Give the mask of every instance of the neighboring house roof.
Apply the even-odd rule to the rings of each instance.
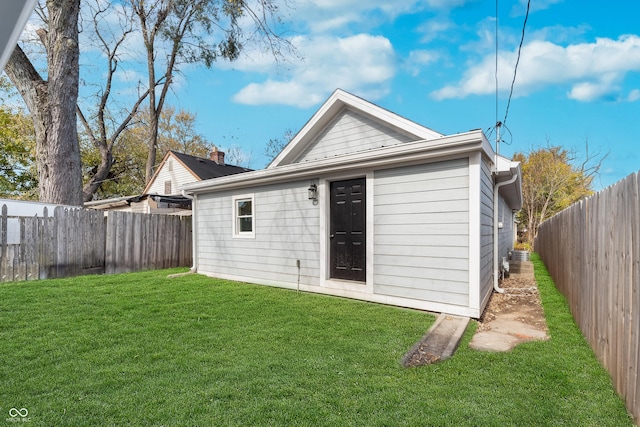
[[[0,1],[0,71],[3,70],[11,55],[21,34],[37,3],[37,0],[10,0],[10,1]]]
[[[178,204],[182,204],[191,205],[191,199],[180,196],[172,196],[154,195],[142,194],[144,195],[126,196],[92,201],[83,203],[86,208],[101,209],[112,209],[122,207],[129,206],[133,203],[137,203],[149,198],[150,198],[156,202],[160,202]]]
[[[187,169],[189,173],[194,177],[193,182],[230,175],[251,171],[251,169],[217,162],[210,159],[192,156],[182,153],[176,151],[170,150],[166,154],[161,163],[158,167],[154,175],[145,188],[142,194],[147,194],[151,188],[170,158],[174,158]]]
[[[250,171],[250,169],[237,166],[224,164],[224,153],[216,150],[211,154],[215,154],[218,161],[193,156],[170,150],[165,156],[142,194],[86,202],[84,206],[96,209],[115,209],[127,207],[150,198],[156,202],[187,205],[191,205],[191,200],[176,194],[167,194],[159,195],[158,187],[151,193],[155,181],[160,177],[170,179],[175,190],[179,190],[184,184]],[[174,175],[169,168],[167,174],[163,174],[164,168],[169,164],[167,159],[175,159],[182,167],[183,172]]]
[[[125,196],[113,198],[97,200],[86,202],[84,203],[84,207],[88,208],[99,209],[111,209],[124,206],[128,206],[132,203],[138,202],[144,197],[141,195],[134,196]]]
[[[188,168],[193,172],[195,176],[202,180],[251,171],[251,169],[227,164],[220,164],[210,159],[197,157],[173,151],[169,151],[175,156]]]

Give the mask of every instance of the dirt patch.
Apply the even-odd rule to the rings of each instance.
[[[478,321],[478,328],[469,346],[475,350],[488,351],[508,351],[520,343],[535,340],[545,340],[549,338],[547,325],[536,282],[532,275],[512,275],[500,282],[500,287],[506,291],[502,293],[493,292],[483,315]],[[443,359],[440,354],[442,337],[432,330],[405,355],[402,364],[406,367],[437,363]]]
[[[503,280],[499,286],[505,290],[503,294],[493,292],[486,309],[479,321],[478,332],[482,331],[491,330],[491,322],[499,316],[509,315],[509,317],[530,326],[535,329],[547,332],[547,326],[535,279],[513,275]]]

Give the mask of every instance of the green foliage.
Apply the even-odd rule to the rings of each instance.
[[[160,118],[158,143],[159,149],[159,159],[161,159],[167,151],[172,150],[191,155],[207,158],[212,149],[213,145],[205,139],[203,135],[197,133],[195,126],[197,118],[196,114],[191,113],[185,110],[180,110],[176,112],[172,106],[164,108]]]
[[[516,242],[514,245],[514,250],[525,251],[531,252],[532,248],[530,244],[526,242]]]
[[[435,365],[406,369],[399,364],[403,354],[427,331],[435,317],[423,312],[288,290],[232,282],[191,275],[170,279],[166,276],[171,270],[109,276],[88,276],[71,279],[1,284],[0,356],[1,408],[28,408],[32,425],[194,425],[336,425],[436,425],[477,426],[532,425],[629,426],[633,425],[609,380],[573,322],[566,304],[547,280],[538,279],[551,336],[549,341],[524,344],[507,353],[478,352],[467,347],[474,328],[470,327],[453,359]]]
[[[32,200],[38,200],[38,180],[35,162],[35,133],[32,121],[29,116],[20,111],[12,111],[0,105],[0,197],[5,198]]]
[[[531,246],[536,235],[539,224],[579,200],[592,194],[592,183],[594,175],[598,172],[603,158],[597,159],[589,157],[587,149],[587,157],[581,164],[576,164],[575,153],[559,146],[552,146],[533,150],[527,154],[515,153],[513,160],[521,162],[522,176],[523,207],[518,216],[521,228],[526,229],[524,234],[523,241]]]
[[[148,132],[147,112],[140,112],[131,126],[124,131],[113,148],[113,157],[115,161],[110,171],[109,176],[101,185],[97,192],[98,199],[141,194],[145,186],[145,168],[148,152],[147,140]],[[163,110],[159,124],[158,147],[155,164],[159,164],[164,155],[167,151],[172,150],[199,157],[207,157],[213,145],[196,131],[195,127],[197,119],[196,115],[185,110],[175,111],[173,107],[168,107]],[[85,181],[94,174],[100,163],[100,152],[85,137],[81,142],[81,152],[83,161]]]

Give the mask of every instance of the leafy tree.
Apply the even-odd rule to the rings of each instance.
[[[590,155],[587,142],[586,157],[582,162],[577,163],[576,153],[559,146],[551,146],[530,151],[528,154],[518,153],[514,154],[514,161],[521,161],[522,179],[523,207],[517,216],[525,231],[523,241],[532,246],[539,225],[544,221],[579,200],[593,194],[592,181],[599,171],[602,163],[606,156]]]
[[[47,60],[47,75],[46,80],[40,75],[20,46],[16,46],[5,68],[5,72],[20,93],[30,113],[35,127],[36,159],[38,170],[38,183],[40,200],[55,203],[74,205],[82,205],[82,184],[80,154],[76,123],[76,108],[79,78],[78,18],[81,0],[47,0],[45,9],[40,9],[47,25],[46,29],[37,31],[46,50]]]
[[[81,168],[76,114],[79,78],[78,20],[81,0],[48,0],[45,6],[36,9],[45,27],[37,32],[45,48],[47,56],[46,80],[42,78],[23,50],[18,45],[4,70],[24,99],[35,125],[39,191],[41,200],[76,205],[90,198],[101,185],[111,179],[116,142],[130,123],[142,102],[148,98],[150,112],[146,138],[148,149],[145,177],[146,182],[151,178],[157,155],[160,120],[168,92],[181,65],[188,63],[202,63],[208,66],[219,59],[236,60],[246,45],[254,39],[277,57],[282,57],[282,49],[290,50],[292,45],[273,31],[279,21],[277,0],[257,0],[250,3],[243,0],[126,0],[122,2],[87,2],[92,22],[84,27],[85,34],[93,31],[92,37],[107,60],[105,73],[105,82],[95,94],[96,106],[92,111],[77,110],[77,115],[83,128],[83,137],[101,153],[91,167]],[[141,34],[145,46],[147,77],[146,85],[139,85],[137,98],[124,114],[115,114],[122,107],[110,108],[113,77],[125,58],[120,51],[131,34]],[[82,173],[88,182],[82,186]],[[118,18],[112,21],[114,10]]]
[[[167,151],[172,150],[198,157],[207,157],[214,146],[201,135],[197,133],[195,128],[197,116],[189,111],[183,110],[175,111],[174,107],[166,107],[160,116],[159,127],[158,144],[159,148],[156,159],[155,164],[160,160]]]
[[[18,199],[37,200],[38,196],[37,187],[37,171],[33,160],[35,156],[35,136],[33,123],[30,117],[21,111],[14,112],[4,107],[0,107],[0,197]]]
[[[94,196],[100,199],[140,194],[145,186],[145,169],[148,153],[146,141],[148,129],[148,110],[143,110],[138,112],[131,122],[130,126],[122,132],[118,144],[113,147],[113,162],[109,173],[101,183]],[[195,130],[196,115],[184,110],[175,111],[174,107],[168,107],[163,110],[159,123],[158,148],[153,166],[157,165],[168,150],[173,150],[199,157],[207,157],[214,146]],[[81,145],[85,177],[94,176],[95,170],[101,164],[100,151],[86,138],[82,138]]]

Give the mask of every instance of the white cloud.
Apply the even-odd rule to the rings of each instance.
[[[139,71],[131,69],[127,70],[120,70],[116,75],[116,79],[120,81],[125,83],[129,83],[146,82],[148,77],[143,73]]]
[[[579,83],[573,86],[568,95],[569,98],[585,102],[594,100],[602,97],[611,93],[610,88],[605,84],[594,83],[586,82],[582,82],[584,83]]]
[[[640,37],[636,35],[626,35],[615,40],[607,38],[599,38],[593,43],[572,44],[566,47],[539,40],[528,43],[523,48],[515,85],[515,95],[525,95],[542,87],[553,85],[568,85],[570,89],[567,96],[580,101],[588,101],[603,97],[618,97],[619,86],[625,75],[630,72],[640,72]],[[471,95],[487,95],[495,92],[495,56],[487,55],[483,60],[467,69],[460,81],[456,84],[446,86],[430,94],[436,99],[461,98]],[[499,87],[504,91],[509,90],[516,60],[516,51],[513,52],[501,52],[498,57]]]
[[[240,90],[233,98],[235,102],[252,105],[277,104],[291,105],[303,108],[309,107],[322,101],[336,88],[352,91],[374,101],[388,92],[388,84],[395,74],[395,55],[389,40],[383,37],[360,34],[344,38],[330,37],[298,37],[294,40],[300,52],[304,52],[305,58],[304,62],[294,64],[288,75],[280,79],[269,78],[264,83],[253,83]],[[248,66],[246,62],[240,65]]]
[[[370,25],[374,22],[392,21],[397,17],[404,14],[413,14],[425,9],[437,11],[447,11],[479,0],[372,0],[367,1],[357,0],[298,0],[298,2],[292,2],[293,14],[292,18],[294,22],[301,22],[314,33],[321,33],[344,28],[352,24]]]
[[[458,7],[464,6],[465,4],[473,2],[475,0],[426,0],[426,2],[431,8],[438,9],[444,9],[449,10]]]
[[[640,90],[638,89],[634,89],[633,91],[632,89],[628,95],[627,100],[630,102],[635,102],[639,100],[640,100]]]
[[[444,18],[436,18],[427,21],[418,27],[417,31],[422,34],[421,42],[426,43],[430,42],[435,39],[441,34],[447,32],[453,26],[452,22],[448,19]]]
[[[420,74],[420,73],[424,67],[438,60],[440,56],[437,52],[426,50],[414,50],[409,53],[409,57],[404,64],[404,68],[414,77]]]

